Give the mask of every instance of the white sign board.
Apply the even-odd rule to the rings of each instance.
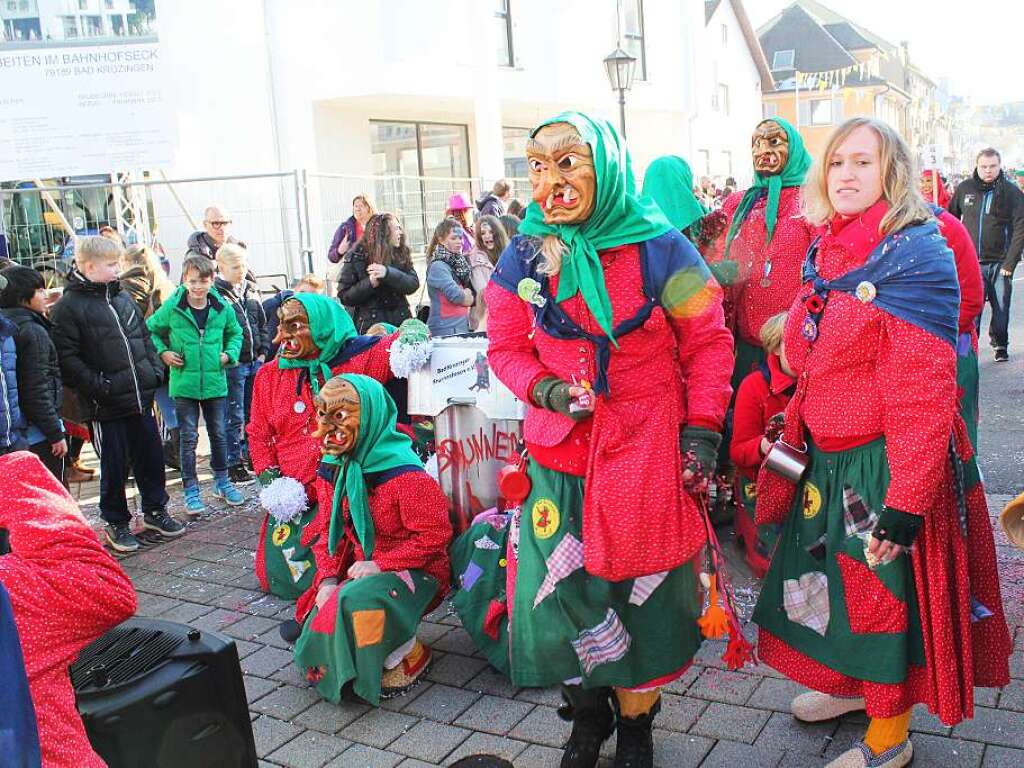
[[[34,14],[11,19],[1,12],[0,43],[0,180],[17,180],[126,171],[173,164],[176,142],[174,117],[167,102],[154,7],[149,3],[150,14],[139,12],[126,0],[104,3],[103,9],[70,16],[61,11],[61,4],[38,0]]]

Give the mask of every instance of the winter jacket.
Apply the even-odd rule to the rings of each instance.
[[[214,261],[218,247],[205,231],[201,230],[192,233],[188,239],[186,256],[202,255]],[[232,236],[227,236],[225,243],[235,244],[245,248],[247,247],[245,243]]]
[[[733,413],[733,431],[729,448],[730,457],[740,474],[749,481],[756,480],[758,469],[763,458],[760,449],[761,439],[765,436],[766,428],[773,417],[784,412],[794,392],[795,379],[782,370],[778,355],[773,354],[755,370],[745,377],[738,388]]]
[[[101,768],[107,764],[93,752],[76,705],[68,668],[86,646],[135,613],[137,603],[133,584],[112,556],[106,552],[69,494],[33,454],[21,453],[0,457],[0,474],[4,479],[4,494],[0,495],[0,526],[9,530],[11,552],[0,558],[0,581],[8,592],[21,643],[42,751],[42,765],[48,768]],[[8,765],[13,753],[4,751],[0,764]],[[6,678],[3,698],[9,695]]]
[[[237,365],[242,343],[242,331],[235,314],[214,288],[208,293],[209,312],[204,329],[200,330],[189,307],[186,287],[180,286],[146,323],[158,352],[175,351],[185,360],[183,367],[170,367],[169,390],[170,397],[203,400],[227,396],[227,378],[225,368],[220,359],[221,352],[229,356],[228,366]]]
[[[36,312],[26,307],[16,307],[2,310],[2,314],[19,328],[16,337],[18,386],[21,412],[27,423],[41,432],[47,443],[53,444],[64,438],[64,430],[60,418],[63,396],[63,387],[58,355],[50,335],[51,326],[48,320]]]
[[[354,322],[358,333],[363,334],[371,326],[382,321],[397,326],[412,316],[406,296],[416,292],[419,287],[419,278],[411,266],[407,269],[393,264],[387,267],[387,273],[376,288],[372,286],[367,272],[368,262],[366,253],[360,243],[344,256],[338,290],[338,297],[342,304],[352,309]]]
[[[267,360],[269,361],[277,355],[278,345],[274,344],[274,339],[276,338],[279,326],[279,319],[277,313],[283,303],[295,294],[294,290],[284,289],[275,295],[264,301],[262,305],[267,319],[266,333],[268,353]]]
[[[122,291],[126,292],[136,303],[144,318],[152,314],[153,308],[151,304],[152,290],[152,283],[148,276],[144,267],[138,265],[132,267],[120,274],[118,278]]]
[[[349,249],[353,248],[359,239],[361,233],[361,229],[358,225],[354,216],[350,216],[336,229],[327,253],[328,260],[332,263],[337,263],[344,257],[338,254],[337,250],[342,240],[347,237]]]
[[[487,253],[481,250],[475,250],[470,254],[471,280],[476,295],[474,304],[470,312],[470,328],[474,331],[485,331],[487,310],[484,292],[494,270],[494,266],[491,262]]]
[[[469,308],[461,303],[464,298],[464,287],[457,282],[450,266],[443,261],[435,259],[428,266],[426,278],[428,293],[430,301],[430,312],[427,323],[432,336],[439,337],[462,334],[470,331]]]
[[[23,442],[26,423],[20,408],[16,358],[16,345],[17,325],[0,316],[0,454],[12,449],[25,447]]]
[[[253,284],[244,280],[239,289],[241,295],[236,294],[234,286],[221,278],[216,278],[215,287],[219,294],[233,308],[243,336],[239,362],[244,363],[251,362],[261,355],[268,356],[270,337],[267,336],[267,316]]]
[[[138,307],[128,294],[121,291],[118,280],[107,284],[90,282],[76,269],[69,274],[63,296],[51,309],[52,334],[59,358],[64,383],[77,392],[90,418],[108,420],[149,412],[154,391],[164,382],[164,368],[154,348]]]
[[[492,193],[488,193],[476,201],[476,206],[479,216],[488,215],[499,217],[505,214],[505,210],[503,202],[497,196]]]
[[[1012,271],[1020,260],[1024,244],[1024,194],[1001,173],[991,185],[982,182],[976,171],[972,177],[964,180],[957,188],[949,206],[950,213],[960,219],[970,234],[981,263],[1001,262],[1004,269]]]

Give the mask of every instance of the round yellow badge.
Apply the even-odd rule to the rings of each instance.
[[[532,510],[532,519],[534,535],[539,539],[548,539],[558,530],[560,522],[559,510],[551,499],[541,498],[534,503]]]
[[[746,483],[744,486],[744,492],[748,498],[752,499],[756,498],[757,494],[757,487],[756,483]]]
[[[821,507],[821,494],[819,489],[811,482],[805,482],[803,496],[803,515],[805,519],[812,519],[817,515]]]
[[[287,523],[276,526],[272,535],[272,541],[274,545],[280,547],[286,542],[290,535],[291,531],[290,527]]]

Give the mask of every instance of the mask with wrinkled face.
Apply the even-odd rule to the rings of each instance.
[[[313,340],[308,315],[305,308],[301,302],[289,299],[285,301],[278,310],[279,328],[272,342],[279,346],[281,356],[288,359],[314,359],[319,356],[320,350]]]
[[[320,441],[321,454],[336,456],[347,454],[353,450],[359,433],[361,406],[359,396],[354,386],[342,377],[337,376],[327,381],[314,399],[316,411],[317,426],[312,435]]]
[[[546,224],[578,224],[587,220],[593,212],[597,194],[596,174],[591,148],[583,140],[575,128],[566,123],[554,123],[543,127],[528,141],[526,152],[533,200],[540,206]]]
[[[757,125],[752,137],[752,157],[755,171],[764,176],[774,176],[782,173],[788,161],[789,153],[789,138],[784,128],[778,123],[773,120],[766,120]]]

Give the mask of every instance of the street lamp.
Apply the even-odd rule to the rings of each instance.
[[[620,111],[620,128],[624,140],[626,136],[625,121],[625,92],[630,90],[633,81],[636,58],[617,47],[612,53],[605,57],[604,62],[611,87],[613,91],[618,91]]]

